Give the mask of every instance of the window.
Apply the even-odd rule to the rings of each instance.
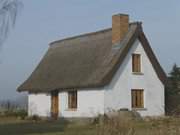
[[[132,54],[132,72],[141,72],[141,55],[139,54]]]
[[[77,91],[69,91],[68,94],[68,108],[71,109],[76,109],[77,107]]]
[[[144,90],[142,89],[132,89],[131,93],[132,99],[132,108],[144,108]]]

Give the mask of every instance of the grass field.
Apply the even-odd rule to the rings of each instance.
[[[127,121],[117,121],[117,119],[114,120],[116,121],[111,121],[107,124],[103,125],[96,125],[91,123],[87,124],[78,123],[72,122],[71,123],[62,121],[63,120],[53,121],[38,121],[38,122],[27,120],[20,120],[16,118],[12,117],[4,117],[0,118],[0,135],[179,135],[180,133],[180,118],[167,118],[151,119],[133,122]]]
[[[85,125],[79,124],[69,123],[62,121],[40,121],[36,122],[24,120],[19,120],[15,118],[11,117],[6,118],[4,117],[5,118],[0,118],[0,135],[91,135],[95,134],[95,130],[93,130],[94,126],[92,125]]]

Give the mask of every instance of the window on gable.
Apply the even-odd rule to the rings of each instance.
[[[144,108],[144,90],[142,89],[133,89],[131,90],[132,104],[132,108]]]
[[[68,108],[71,109],[77,109],[77,91],[69,91],[68,94]]]
[[[141,55],[139,54],[132,54],[132,72],[141,72]]]

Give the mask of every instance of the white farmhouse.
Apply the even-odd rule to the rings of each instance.
[[[111,110],[118,110],[122,108],[127,108],[130,110],[134,110],[138,112],[143,116],[157,116],[164,115],[165,105],[165,98],[164,94],[166,78],[166,74],[161,67],[150,46],[145,36],[140,22],[129,23],[129,16],[124,14],[118,14],[112,16],[112,28],[69,38],[57,41],[51,43],[49,48],[44,57],[28,79],[18,88],[18,91],[28,91],[28,115],[33,115],[59,117],[93,117],[99,114],[103,114]]]

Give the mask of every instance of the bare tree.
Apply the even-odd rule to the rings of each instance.
[[[15,24],[17,15],[22,6],[22,2],[21,2],[18,0],[0,0],[0,48],[1,48],[4,41],[7,37],[8,34],[10,30]]]

